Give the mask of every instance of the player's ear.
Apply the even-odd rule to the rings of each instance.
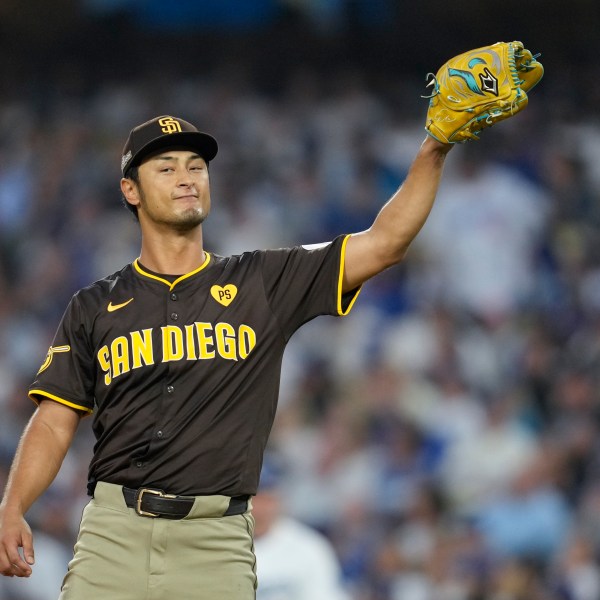
[[[121,191],[124,199],[133,206],[138,206],[140,202],[138,185],[134,181],[133,179],[127,178],[122,178],[120,182]]]

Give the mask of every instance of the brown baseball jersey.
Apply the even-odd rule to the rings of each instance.
[[[251,252],[228,257],[207,253],[204,264],[189,274],[169,277],[151,272],[137,261],[73,295],[45,360],[29,392],[34,401],[50,399],[92,414],[96,442],[89,470],[90,494],[98,480],[136,488],[145,486],[161,488],[170,493],[188,495],[221,494],[231,496],[256,493],[263,454],[276,412],[282,359],[287,342],[299,326],[319,315],[346,315],[360,290],[342,295],[343,260],[348,236],[340,236],[328,244]]]

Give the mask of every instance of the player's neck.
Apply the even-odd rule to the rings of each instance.
[[[206,256],[203,249],[201,230],[193,235],[161,236],[144,235],[142,239],[142,245],[139,260],[146,268],[158,273],[174,275],[181,275],[196,270],[205,262]]]

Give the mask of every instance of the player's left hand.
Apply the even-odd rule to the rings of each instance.
[[[478,139],[482,130],[514,115],[526,107],[528,103],[527,92],[533,88],[543,76],[544,69],[535,56],[518,41],[501,42],[466,52],[453,58],[444,64],[435,75],[430,72],[428,87],[432,87],[429,104],[425,129],[429,135],[443,143],[454,143]]]

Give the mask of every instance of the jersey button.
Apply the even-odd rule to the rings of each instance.
[[[163,432],[164,431],[160,430],[156,433],[157,438],[161,439],[163,436]]]
[[[140,468],[143,467],[144,463],[141,461],[137,461],[136,463],[136,467]]]
[[[176,293],[173,293],[170,295],[170,299],[173,301],[177,301],[178,297]]]
[[[170,385],[166,387],[166,389],[169,394],[172,394],[174,391],[174,386]]]
[[[171,316],[170,314],[172,320],[176,321],[178,318],[178,314],[174,312],[172,314],[171,312]]]

